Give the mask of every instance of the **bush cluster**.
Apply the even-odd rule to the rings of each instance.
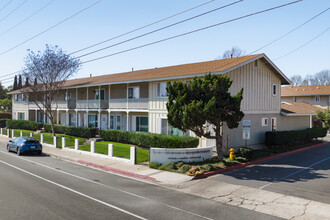
[[[12,129],[17,129],[34,130],[32,131],[40,130],[42,128],[43,124],[38,122],[33,121],[19,120],[13,120],[7,119],[6,122],[6,127]]]
[[[248,160],[252,160],[254,157],[254,153],[253,149],[246,147],[242,147],[238,148],[236,153],[235,154],[240,157],[246,158]]]
[[[71,136],[86,138],[89,139],[87,138],[95,137],[96,133],[96,129],[94,128],[90,128],[76,127],[70,126],[54,125],[54,129],[55,133],[65,134]],[[44,126],[45,131],[50,132],[52,132],[50,124],[44,124],[43,128]]]
[[[284,146],[290,144],[303,143],[307,143],[311,141],[315,138],[321,137],[325,137],[327,133],[327,128],[321,128],[315,127],[313,128],[309,128],[304,130],[300,130],[282,131],[266,132],[265,141],[265,145],[268,146]]]
[[[6,126],[6,120],[8,119],[0,119],[0,128],[5,128]]]
[[[152,148],[150,147],[159,148],[194,148],[198,146],[199,142],[198,138],[191,137],[187,137],[169,136],[162,134],[157,134],[142,132],[127,131],[113,130],[100,130],[100,137],[107,141],[113,141],[117,142],[133,144],[141,147]]]

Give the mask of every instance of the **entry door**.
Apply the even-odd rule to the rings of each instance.
[[[107,114],[101,114],[101,129],[107,129],[107,123],[108,125],[107,121],[108,122],[107,118]]]
[[[60,123],[61,125],[65,125],[66,121],[66,120],[65,116],[66,117],[65,113],[60,113]]]
[[[124,131],[127,131],[127,115],[124,115],[123,118],[123,123],[122,127]]]

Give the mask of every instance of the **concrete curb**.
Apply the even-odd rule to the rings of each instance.
[[[322,142],[324,143],[317,144],[315,145],[302,148],[286,152],[262,158],[252,161],[244,163],[239,164],[225,168],[216,170],[214,171],[207,172],[201,175],[196,176],[192,179],[200,179],[219,174],[227,172],[244,167],[255,164],[263,162],[269,160],[284,156],[288,155],[302,151],[310,149],[319,147],[324,145],[328,143],[326,142]]]
[[[154,182],[156,181],[156,179],[151,177],[135,173],[127,171],[121,170],[119,169],[106,166],[81,160],[77,160],[78,163],[90,166],[97,168],[98,168],[109,171],[123,175],[139,179],[147,181]]]

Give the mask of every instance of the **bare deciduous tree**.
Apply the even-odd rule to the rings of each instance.
[[[58,46],[53,47],[46,44],[46,48],[43,52],[39,51],[36,53],[30,50],[25,59],[25,66],[23,73],[28,82],[29,86],[24,90],[28,95],[29,101],[33,101],[37,106],[49,119],[51,126],[53,135],[55,135],[54,128],[54,120],[58,105],[58,101],[61,90],[63,88],[65,81],[75,73],[81,65],[80,60],[72,57],[64,53]]]
[[[302,77],[299,75],[293,75],[290,79],[292,83],[292,86],[297,86],[301,85],[301,84],[303,81]]]
[[[324,70],[320,72],[315,74],[314,77],[315,82],[316,80],[317,85],[329,85],[330,83],[330,70]]]
[[[233,57],[233,58],[236,57],[244,56],[245,55],[245,51],[244,51],[238,47],[236,46],[232,47],[232,49],[228,50],[227,50],[223,53],[222,57],[218,57],[217,59],[221,59],[221,58],[225,59]]]

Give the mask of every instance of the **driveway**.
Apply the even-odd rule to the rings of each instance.
[[[315,148],[299,152],[254,165],[246,167],[211,177],[210,179],[228,183],[246,186],[265,190],[283,194],[330,204],[330,145],[328,141],[328,144]]]

